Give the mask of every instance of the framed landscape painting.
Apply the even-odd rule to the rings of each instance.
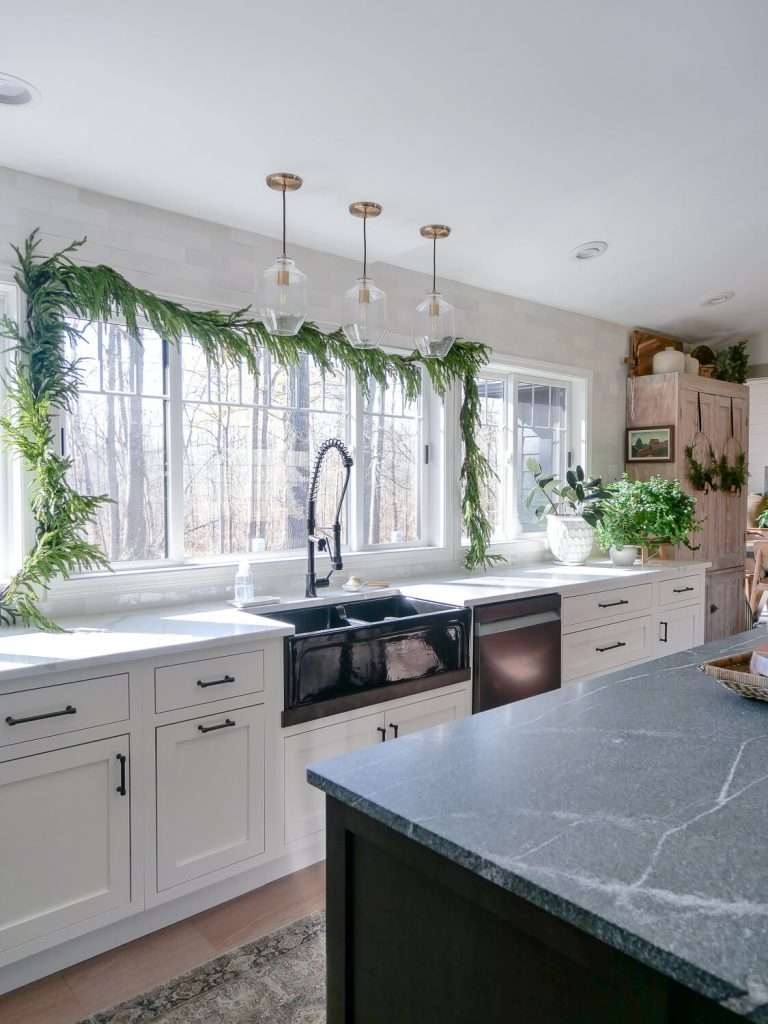
[[[627,429],[626,458],[627,462],[666,462],[673,461],[674,453],[674,426],[661,426],[657,427],[631,428]]]

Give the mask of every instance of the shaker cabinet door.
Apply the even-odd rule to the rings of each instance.
[[[157,879],[159,891],[243,861],[264,852],[265,818],[265,770],[264,711],[262,705],[218,714],[157,728]]]
[[[127,735],[12,760],[0,764],[0,873],[7,883],[0,885],[0,950],[6,950],[107,912],[130,906],[130,814],[129,741]]]
[[[395,710],[387,711],[385,715],[386,735],[387,741],[434,726],[450,722],[471,714],[471,694],[467,686],[460,691],[432,696],[422,700],[416,700]]]

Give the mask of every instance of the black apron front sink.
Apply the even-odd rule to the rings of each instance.
[[[470,610],[399,596],[268,613],[264,617],[294,625],[297,633],[284,641],[284,702],[283,726],[313,719],[469,679]]]

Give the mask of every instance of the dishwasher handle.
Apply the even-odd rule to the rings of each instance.
[[[510,632],[548,623],[555,623],[560,621],[560,614],[555,611],[547,611],[538,613],[511,618],[493,622],[475,624],[475,636],[480,637],[488,636],[504,632]]]

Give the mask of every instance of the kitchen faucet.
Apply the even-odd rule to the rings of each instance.
[[[315,458],[308,494],[307,511],[307,528],[308,534],[307,565],[305,597],[317,597],[317,587],[329,587],[332,572],[343,568],[341,553],[341,529],[340,516],[349,481],[353,460],[345,444],[337,438],[330,438],[321,443]],[[330,535],[327,528],[316,526],[316,502],[320,469],[326,456],[333,448],[339,452],[345,471],[345,476]],[[318,578],[315,569],[315,544],[319,551],[327,550],[331,561],[331,568],[327,576]],[[329,548],[329,540],[333,546]]]

